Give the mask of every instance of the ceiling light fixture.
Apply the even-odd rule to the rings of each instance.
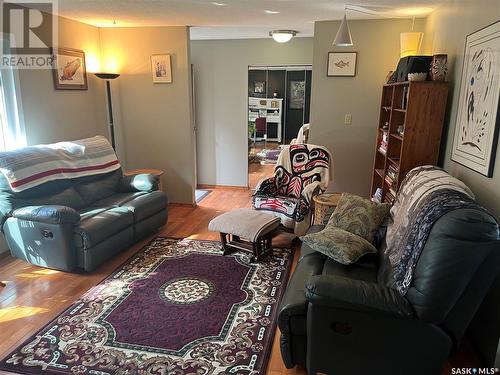
[[[345,7],[344,12],[344,16],[338,31],[335,37],[333,44],[334,46],[345,47],[349,46],[353,46],[352,36],[351,35],[348,23],[346,16],[347,7]]]
[[[291,40],[297,33],[297,31],[293,30],[274,30],[269,32],[269,36],[271,36],[276,42],[281,43],[285,43]]]
[[[213,1],[215,2],[212,2],[213,5],[218,6],[224,6],[228,5],[225,3],[217,2]]]
[[[281,13],[279,11],[269,10],[265,10],[263,11],[267,14],[277,14]]]

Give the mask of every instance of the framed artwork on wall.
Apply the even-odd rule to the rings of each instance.
[[[500,122],[499,104],[500,96],[500,21],[493,24],[466,36],[462,75],[451,159],[456,162],[488,177],[492,177],[494,166]]]
[[[356,75],[356,68],[357,52],[328,52],[327,73],[327,77],[340,77],[344,76],[348,77],[352,77]]]
[[[86,67],[85,58],[85,54],[83,50],[67,48],[58,48],[51,51],[54,59],[53,64],[53,76],[54,86],[56,90],[87,90],[88,88]]]
[[[265,82],[261,82],[257,81],[258,82],[254,82],[254,93],[264,93],[265,91]]]
[[[172,83],[171,54],[158,54],[151,56],[151,63],[152,79],[153,83]]]
[[[298,81],[290,81],[289,103],[289,109],[301,109],[304,107],[305,93],[305,80]]]

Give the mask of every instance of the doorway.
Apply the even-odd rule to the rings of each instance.
[[[248,166],[249,174],[248,178],[249,188],[254,189],[261,179],[272,176],[282,146],[290,144],[291,140],[296,138],[300,128],[305,124],[309,123],[312,70],[312,65],[283,65],[279,66],[249,66],[248,71]]]

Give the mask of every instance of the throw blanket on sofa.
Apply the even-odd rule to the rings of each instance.
[[[455,209],[474,207],[478,207],[474,201],[474,195],[467,186],[438,167],[430,166],[422,166],[411,170],[407,175],[400,188],[390,212],[391,218],[386,237],[388,255],[395,271],[394,275],[397,289],[404,295],[410,285],[413,275],[413,271],[433,225],[441,216]]]
[[[0,171],[6,178],[13,192],[20,192],[53,180],[66,179],[106,173],[119,169],[120,164],[114,151],[107,139],[101,136],[68,142],[62,142],[46,145],[37,145],[0,153]]]
[[[435,222],[445,214],[453,210],[468,208],[483,210],[478,204],[467,195],[455,190],[446,189],[442,190],[436,190],[426,196],[422,201],[419,209],[414,216],[409,218],[410,222],[410,226],[404,235],[401,246],[398,250],[400,257],[399,263],[394,267],[394,274],[395,286],[402,295],[405,295],[410,286],[415,268],[428,237]]]

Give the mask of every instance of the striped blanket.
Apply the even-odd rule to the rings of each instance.
[[[423,166],[412,169],[407,175],[402,184],[390,213],[392,219],[387,231],[386,239],[387,247],[386,251],[394,268],[394,275],[395,287],[404,296],[412,283],[414,271],[432,228],[435,222],[445,214],[456,209],[471,208],[482,210],[474,200],[474,195],[464,183],[453,177],[438,167],[430,166]]]
[[[107,139],[101,136],[97,136],[90,138],[73,141],[55,143],[55,144],[31,146],[11,151],[0,152],[0,172],[5,176],[13,192],[20,192],[39,185],[49,181],[87,176],[106,173],[119,169],[120,164],[114,151]]]

